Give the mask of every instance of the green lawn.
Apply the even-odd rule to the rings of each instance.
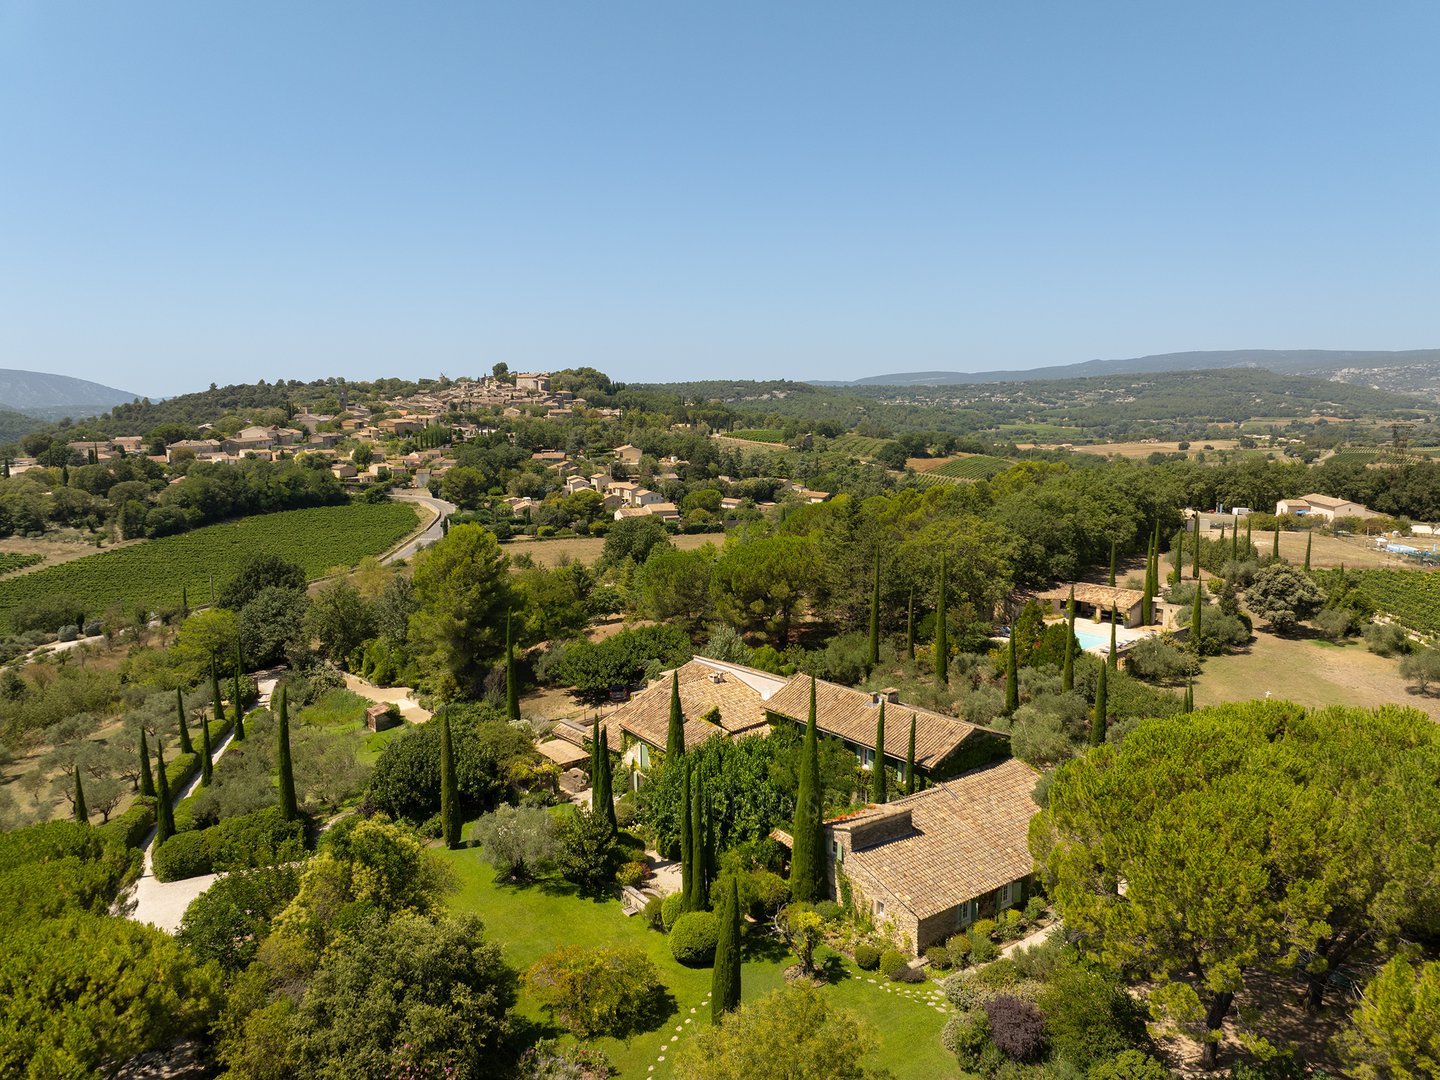
[[[710,969],[688,969],[673,961],[665,936],[649,929],[642,917],[625,918],[617,900],[592,901],[578,897],[568,884],[550,878],[524,888],[495,883],[493,870],[473,849],[441,852],[457,874],[461,887],[451,900],[455,909],[478,912],[512,964],[522,971],[547,951],[562,944],[642,948],[655,963],[675,1002],[676,1011],[658,1031],[637,1036],[628,1044],[608,1038],[599,1041],[624,1077],[671,1077],[673,1036],[683,1041],[689,1028],[709,1023]],[[847,963],[840,978],[828,990],[842,1006],[854,1010],[873,1026],[880,1043],[878,1058],[900,1080],[929,1080],[960,1075],[954,1061],[938,1039],[945,1017],[928,998],[937,985],[904,986],[863,974]],[[747,938],[747,955],[742,977],[745,1000],[761,996],[781,984],[783,969],[794,961],[767,938]],[[544,1024],[545,1015],[521,994],[521,1014]]]

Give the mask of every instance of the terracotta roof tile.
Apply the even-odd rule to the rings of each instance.
[[[745,733],[759,733],[766,725],[765,700],[783,685],[782,678],[759,670],[696,657],[678,668],[680,696],[687,746],[693,746],[716,734],[726,734],[733,738]],[[664,748],[668,738],[671,674],[667,672],[610,715],[606,721],[614,729],[621,729],[660,749]],[[720,710],[720,727],[700,719],[713,708]]]
[[[920,792],[825,825],[828,831],[849,832],[881,818],[909,812],[913,828],[908,833],[848,853],[847,865],[862,867],[890,889],[922,920],[1029,875],[1034,867],[1027,843],[1029,822],[1039,810],[1030,795],[1040,774],[1013,758],[975,771]]]

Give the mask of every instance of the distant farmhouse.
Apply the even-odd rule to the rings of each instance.
[[[1333,522],[1336,518],[1353,517],[1372,517],[1380,516],[1360,503],[1313,493],[1299,498],[1282,499],[1277,502],[1275,512],[1277,516],[1289,515],[1321,518],[1328,522]]]

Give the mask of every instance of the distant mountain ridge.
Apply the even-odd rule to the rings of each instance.
[[[1419,391],[1440,397],[1440,348],[1402,351],[1366,350],[1246,350],[1178,352],[1121,359],[1096,360],[1027,370],[1000,370],[977,372],[934,371],[897,373],[863,378],[844,385],[936,385],[1049,380],[1081,377],[1251,367],[1283,374],[1299,374],[1362,384],[1393,391]]]
[[[94,382],[62,375],[15,369],[0,369],[0,406],[42,419],[57,419],[64,416],[82,417],[102,413],[117,405],[134,401],[139,395]]]

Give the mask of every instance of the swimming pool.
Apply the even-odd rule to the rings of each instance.
[[[1086,621],[1077,621],[1074,627],[1074,633],[1084,651],[1101,651],[1108,652],[1110,641],[1110,627],[1108,623],[1096,624]]]

